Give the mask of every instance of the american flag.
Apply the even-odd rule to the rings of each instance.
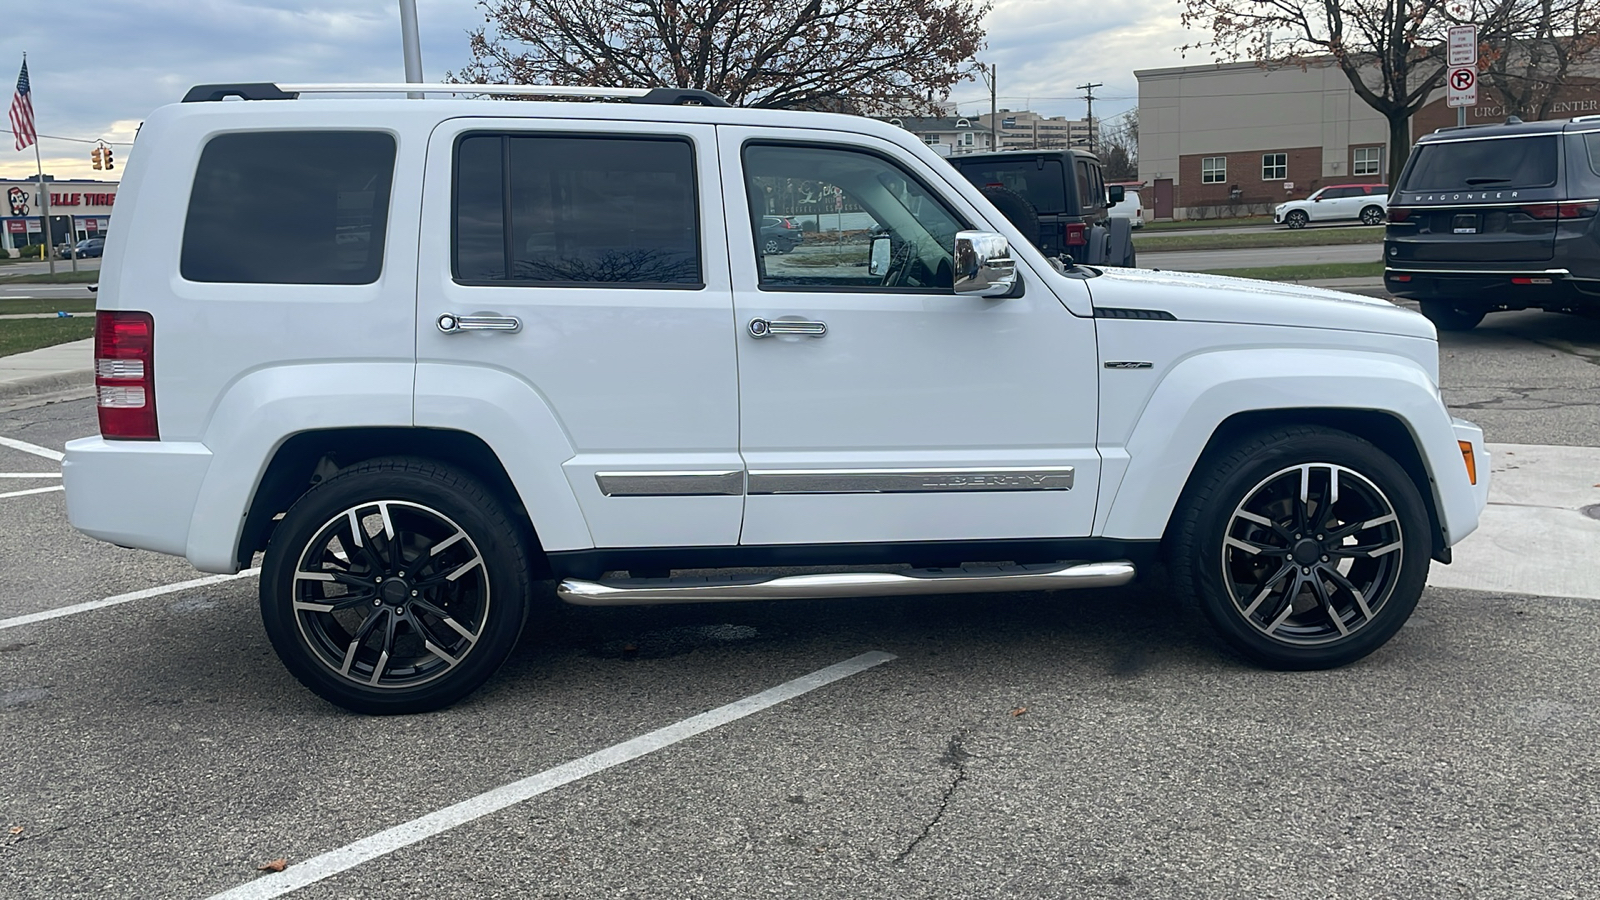
[[[21,68],[13,101],[10,108],[10,119],[15,138],[15,148],[20,151],[35,143],[37,137],[35,128],[28,71],[25,59]]]

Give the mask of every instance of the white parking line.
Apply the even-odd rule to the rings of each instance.
[[[276,897],[320,881],[358,865],[580,779],[646,755],[897,658],[891,654],[875,650],[825,668],[789,682],[484,793],[388,829],[222,893],[213,896],[210,900],[261,900]]]
[[[251,568],[232,575],[214,575],[191,580],[123,594],[55,609],[32,613],[0,620],[0,630],[21,626],[144,599],[183,590],[249,577],[259,573],[259,568]]]
[[[53,473],[37,472],[18,472],[14,473],[0,473],[0,479],[40,479],[59,478],[63,476],[58,472]]]
[[[0,499],[9,498],[60,491],[64,491],[64,486],[59,485],[49,487],[29,489],[12,492],[0,493]]]
[[[60,462],[64,457],[64,453],[23,441],[0,436],[0,446],[7,447]]]

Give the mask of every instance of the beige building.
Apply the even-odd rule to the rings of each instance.
[[[1083,119],[1068,119],[1062,116],[1046,117],[1028,110],[1016,111],[1002,109],[995,115],[984,114],[976,118],[989,128],[998,128],[1000,149],[1011,150],[1088,148],[1091,143],[1098,144],[1099,134],[1098,127]]]
[[[1149,188],[1145,201],[1154,218],[1204,218],[1265,213],[1282,200],[1304,197],[1316,189],[1333,184],[1392,184],[1387,121],[1356,95],[1342,70],[1330,61],[1269,71],[1250,62],[1135,71],[1139,84],[1139,176]],[[1590,78],[1573,78],[1561,91],[1551,117],[1565,117],[1600,111],[1600,87]],[[1441,88],[1412,119],[1412,137],[1456,124],[1456,111],[1448,107]],[[1480,81],[1478,106],[1467,109],[1468,125],[1502,121],[1507,113],[1492,90]]]
[[[104,236],[108,230],[119,182],[86,180],[51,180],[44,183],[50,195],[51,236],[56,244]],[[0,207],[0,251],[12,256],[19,247],[45,242],[39,187],[37,180],[0,179],[0,197],[4,197],[4,205]]]

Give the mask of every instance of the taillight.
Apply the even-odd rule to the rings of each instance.
[[[1562,220],[1594,217],[1600,210],[1600,202],[1530,204],[1520,207],[1521,211],[1532,218],[1543,220],[1562,219]]]
[[[1387,218],[1390,223],[1400,223],[1407,222],[1411,215],[1412,209],[1404,208],[1389,207],[1387,211]]]
[[[1087,230],[1088,226],[1084,223],[1070,223],[1065,226],[1065,245],[1070,246],[1087,246]]]
[[[109,439],[140,440],[158,440],[153,371],[153,317],[147,312],[121,311],[98,311],[96,320],[95,341],[95,378],[99,423],[102,436]]]

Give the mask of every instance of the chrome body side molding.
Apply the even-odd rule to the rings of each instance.
[[[557,594],[566,603],[584,606],[621,606],[683,603],[896,596],[930,594],[1052,590],[1113,587],[1128,583],[1136,575],[1133,563],[1125,561],[1037,565],[973,566],[956,569],[928,569],[891,573],[851,572],[786,576],[767,579],[664,578],[593,581],[566,578],[558,585]]]
[[[712,496],[739,495],[744,493],[744,472],[737,470],[715,471],[651,471],[629,472],[595,472],[595,479],[604,496]]]
[[[779,494],[893,493],[930,492],[1019,491],[1070,490],[1073,486],[1074,470],[1072,466],[933,469],[817,470],[753,470],[749,472],[747,492],[752,495]]]

